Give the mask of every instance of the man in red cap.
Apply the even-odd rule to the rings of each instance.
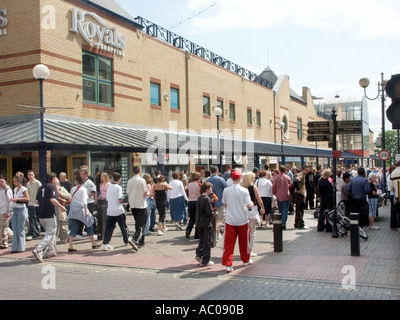
[[[226,211],[225,216],[225,235],[223,252],[222,263],[225,267],[227,272],[233,272],[233,254],[237,237],[239,244],[240,256],[243,263],[246,266],[252,263],[250,259],[249,238],[249,225],[248,221],[247,210],[251,210],[254,205],[252,201],[248,190],[240,185],[240,182],[242,174],[240,170],[236,170],[231,173],[231,177],[233,181],[233,185],[225,189],[223,193],[222,201],[225,206]]]

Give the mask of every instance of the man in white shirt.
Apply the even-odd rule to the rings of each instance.
[[[136,166],[132,168],[134,176],[128,181],[127,186],[127,192],[129,205],[133,216],[135,221],[135,233],[133,237],[129,240],[129,244],[135,249],[135,245],[139,248],[145,246],[145,238],[144,231],[147,221],[148,217],[146,197],[148,196],[148,192],[147,185],[146,181],[140,176],[140,167]]]
[[[33,170],[29,170],[27,174],[28,180],[26,186],[28,190],[29,198],[28,206],[28,210],[29,230],[28,229],[26,240],[32,240],[32,238],[36,238],[40,236],[40,228],[38,216],[38,203],[36,199],[37,192],[42,185],[40,181],[35,178],[35,174]]]
[[[225,206],[225,235],[223,252],[222,263],[225,267],[227,272],[233,272],[233,254],[237,236],[238,238],[240,255],[244,265],[246,266],[252,263],[250,259],[249,240],[249,223],[247,214],[247,210],[251,211],[253,206],[248,189],[240,186],[240,180],[242,175],[239,170],[236,170],[231,173],[231,177],[233,181],[233,186],[224,189],[223,193],[222,202]]]
[[[123,242],[128,245],[129,239],[128,229],[126,224],[126,220],[125,211],[122,204],[123,198],[123,193],[121,185],[120,187],[121,179],[121,174],[115,171],[112,176],[113,182],[107,189],[107,193],[106,198],[108,204],[107,207],[107,220],[104,235],[103,244],[103,248],[105,252],[114,248],[109,244],[111,239],[116,223],[118,223],[123,238]]]
[[[257,187],[265,209],[265,213],[263,218],[260,224],[262,227],[262,221],[265,220],[267,226],[268,223],[272,224],[272,221],[270,219],[270,215],[272,212],[272,201],[273,197],[272,190],[272,182],[270,178],[270,174],[267,170],[262,170],[260,173],[260,179],[257,179],[255,183]],[[261,208],[259,204],[258,207],[259,213],[261,210]]]
[[[87,190],[88,199],[87,200],[87,207],[89,212],[93,215],[94,213],[94,203],[97,202],[97,189],[95,183],[90,179],[89,178],[89,174],[88,170],[86,166],[84,166],[80,168],[79,174],[83,181],[84,181],[83,185]],[[93,226],[93,229],[95,237],[96,239],[98,231],[96,220]],[[78,235],[82,236],[81,232],[83,229],[84,225],[82,223],[81,229],[78,230]]]

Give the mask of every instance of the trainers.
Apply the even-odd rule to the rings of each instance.
[[[84,238],[80,235],[76,235],[74,238],[74,240],[81,240]]]
[[[201,265],[202,267],[209,266],[215,265],[214,264],[214,262],[210,260],[207,264],[203,264]]]
[[[130,239],[129,237],[128,242],[131,246],[133,250],[138,251],[139,249],[138,245],[137,245],[131,237]]]
[[[257,256],[257,253],[251,252],[250,256],[254,257]]]
[[[372,230],[380,230],[380,227],[376,226],[373,226],[369,228]]]
[[[253,260],[250,259],[247,263],[243,263],[243,266],[247,266],[253,264]]]
[[[305,230],[309,230],[310,228],[309,227],[304,225],[305,226],[301,226],[299,229]]]
[[[108,251],[114,249],[111,245],[107,244],[105,245],[103,245],[103,249],[104,251]]]
[[[197,256],[195,257],[196,261],[198,261],[200,264],[202,261],[202,257]]]
[[[233,267],[231,266],[226,266],[225,268],[226,272],[230,273],[231,272],[233,271]]]
[[[32,252],[35,257],[38,261],[38,262],[43,263],[43,260],[39,252],[38,252],[35,248]]]
[[[162,230],[158,230],[157,235],[160,236],[161,236],[165,235],[163,231]]]
[[[181,225],[177,222],[175,223],[176,229],[176,230],[180,230],[178,231],[182,230],[182,229]]]

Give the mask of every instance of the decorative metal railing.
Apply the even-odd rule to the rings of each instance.
[[[239,75],[244,78],[257,83],[263,86],[271,89],[273,88],[273,84],[255,73],[250,71],[245,68],[238,65],[225,58],[210,51],[180,36],[145,19],[141,17],[137,17],[135,21],[143,27],[143,32],[173,46],[189,52],[222,67]]]
[[[327,114],[320,111],[317,111],[317,115],[320,117],[324,118],[328,120],[331,120],[331,116]]]

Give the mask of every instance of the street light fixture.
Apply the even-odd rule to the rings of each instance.
[[[282,164],[285,165],[285,159],[283,151],[284,134],[284,131],[286,126],[284,122],[280,122],[279,125],[279,126],[281,130],[281,154]]]
[[[216,107],[215,109],[214,107],[214,114],[217,118],[217,143],[218,157],[219,159],[218,164],[219,172],[223,173],[222,172],[222,156],[220,146],[220,118],[222,115],[223,111],[220,107]]]
[[[45,108],[44,110],[43,93],[43,84],[44,80],[48,79],[50,72],[47,66],[39,64],[34,67],[33,71],[33,75],[35,79],[39,81],[40,87],[40,131],[39,154],[39,169],[40,179],[43,184],[45,182],[46,172],[47,172],[46,167],[47,162],[46,157],[46,152],[47,154],[46,147],[45,139],[44,124],[44,114]]]
[[[364,90],[364,94],[367,99],[372,100],[376,100],[380,97],[381,97],[381,101],[382,123],[382,150],[386,150],[385,137],[385,99],[386,101],[385,94],[385,88],[387,81],[384,80],[384,73],[381,73],[381,82],[378,82],[378,94],[375,98],[371,98],[367,96],[366,88],[370,85],[370,81],[368,78],[364,78],[360,79],[359,83],[360,85]],[[383,192],[386,192],[386,161],[382,161],[383,163],[383,172],[382,176],[383,182]]]

